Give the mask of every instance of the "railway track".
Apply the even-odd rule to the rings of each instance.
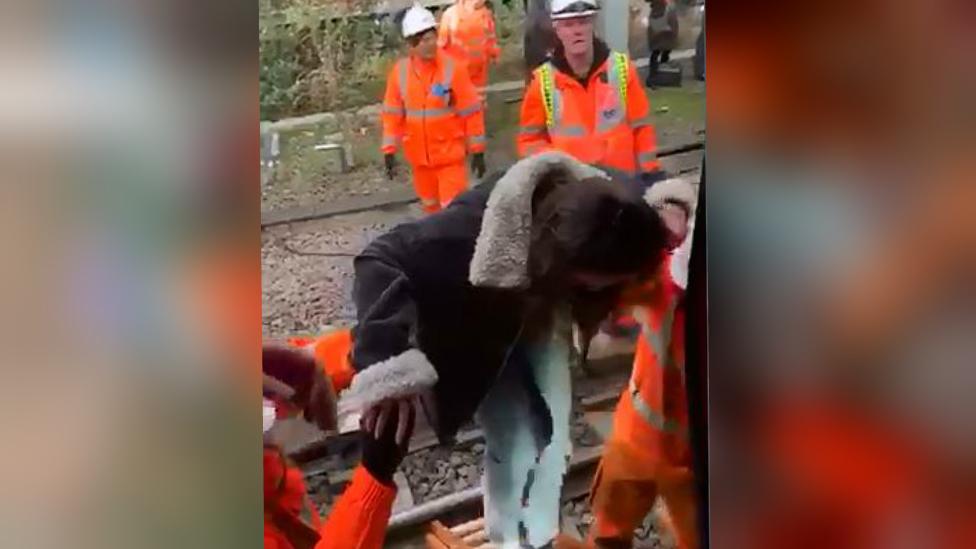
[[[474,424],[460,431],[452,448],[440,447],[429,426],[420,422],[412,438],[409,453],[394,478],[398,486],[398,496],[389,525],[387,547],[402,549],[426,547],[424,540],[433,521],[446,525],[456,525],[470,522],[482,516],[481,461],[484,448],[483,433]],[[573,510],[586,497],[603,447],[603,438],[608,431],[613,408],[628,378],[631,354],[619,353],[596,360],[590,374],[576,371],[574,382],[574,408],[572,429],[574,450],[563,486],[563,503]],[[310,495],[325,515],[345,488],[359,459],[358,432],[353,428],[337,436],[322,437],[291,446],[285,450],[302,467]],[[578,532],[581,517],[568,517],[567,528]]]

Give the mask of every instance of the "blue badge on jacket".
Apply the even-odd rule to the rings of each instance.
[[[450,90],[440,83],[436,83],[431,87],[431,92],[434,96],[441,97],[446,97]]]

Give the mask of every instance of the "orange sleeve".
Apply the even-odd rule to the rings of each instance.
[[[480,153],[485,151],[485,136],[484,113],[480,95],[471,80],[465,64],[459,64],[458,69],[454,72],[452,85],[455,95],[455,108],[458,114],[464,121],[467,151],[471,153]]]
[[[549,136],[546,123],[545,109],[542,100],[538,76],[534,75],[526,91],[522,102],[519,128],[516,138],[516,146],[519,157],[525,157],[550,148]]]
[[[497,61],[500,55],[500,49],[497,42],[496,25],[493,17],[490,11],[486,9],[487,14],[486,19],[486,48],[487,58],[489,63]]]
[[[451,45],[453,30],[456,26],[455,21],[455,15],[456,11],[454,6],[449,6],[443,13],[438,25],[438,47],[445,49],[449,49]]]
[[[355,471],[349,486],[339,499],[319,531],[321,538],[315,549],[381,549],[392,510],[396,494],[396,489],[385,485],[374,479],[361,464]]]
[[[334,388],[337,392],[348,388],[355,373],[349,359],[352,345],[351,329],[344,329],[328,333],[317,338],[301,337],[292,337],[287,340],[290,345],[297,347],[311,347],[317,364],[322,368],[331,381]]]
[[[326,373],[331,380],[334,388],[338,392],[348,388],[355,373],[350,361],[350,356],[352,345],[351,329],[343,329],[324,335],[317,339],[314,344],[314,353],[318,364],[323,367]]]
[[[401,97],[399,78],[401,64],[409,62],[405,59],[397,62],[389,72],[381,113],[382,133],[381,153],[390,154],[395,153],[404,133],[405,115],[404,97]]]
[[[656,156],[657,145],[650,104],[644,87],[633,63],[628,60],[627,113],[628,120],[634,132],[635,154],[639,171],[645,173],[660,170],[661,166]]]

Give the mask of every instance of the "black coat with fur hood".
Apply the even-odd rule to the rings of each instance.
[[[362,409],[385,399],[414,394],[423,395],[424,410],[442,442],[448,442],[472,416],[504,366],[522,359],[517,345],[525,326],[532,197],[537,185],[556,170],[578,179],[597,177],[607,179],[603,173],[556,151],[521,160],[505,173],[457,197],[446,210],[431,216],[399,226],[370,243],[355,261],[354,299],[359,323],[354,330],[353,365],[358,373],[340,403],[340,409]]]

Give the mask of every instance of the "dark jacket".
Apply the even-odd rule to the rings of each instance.
[[[531,219],[531,199],[536,184],[549,169],[563,169],[579,179],[605,176],[562,153],[552,152],[522,160],[501,177],[497,177],[459,196],[445,210],[417,221],[403,224],[371,242],[355,261],[354,299],[359,322],[354,331],[353,367],[359,371],[343,400],[350,406],[362,407],[385,398],[422,392],[433,387],[434,410],[425,409],[443,443],[451,439],[461,425],[470,419],[505,365],[516,363],[526,354],[518,350],[528,304],[528,253]]]

